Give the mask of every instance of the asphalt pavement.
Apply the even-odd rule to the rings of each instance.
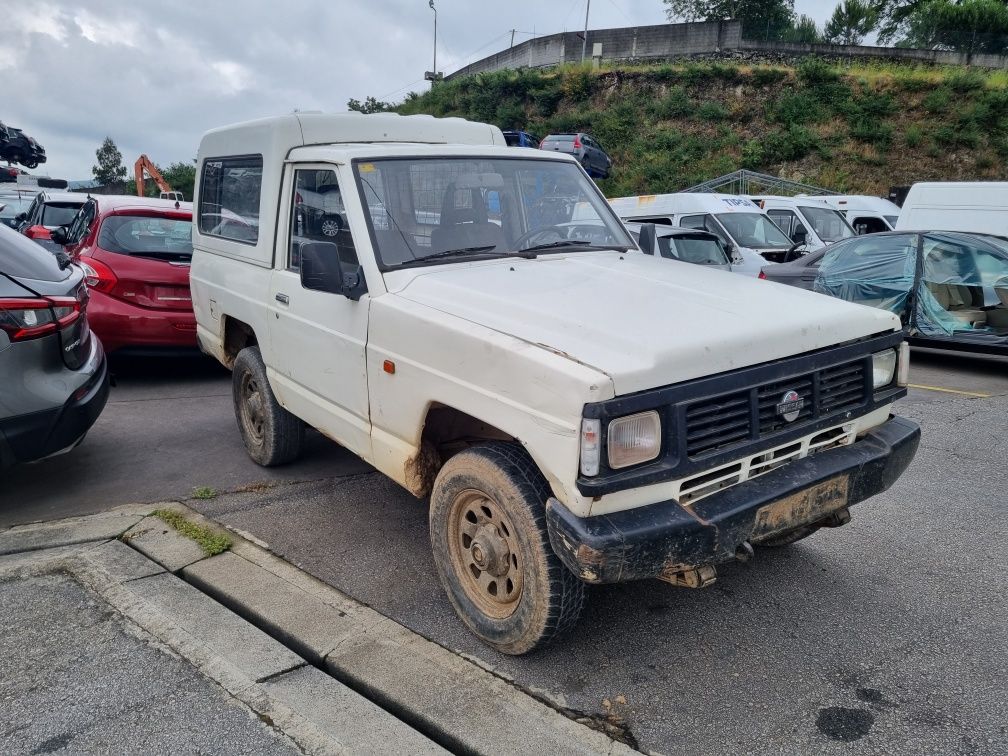
[[[889,492],[854,508],[852,523],[776,552],[761,551],[753,563],[725,568],[712,588],[692,592],[655,581],[591,588],[584,618],[571,638],[544,652],[517,659],[490,652],[463,629],[438,584],[430,554],[425,505],[318,435],[301,461],[279,470],[262,470],[248,461],[235,428],[228,375],[204,364],[192,375],[153,364],[121,370],[108,408],[83,446],[66,457],[19,469],[4,481],[0,514],[6,523],[65,516],[133,501],[185,497],[200,485],[225,493],[190,505],[269,544],[286,559],[434,641],[470,654],[527,687],[559,695],[571,708],[623,723],[643,747],[670,753],[744,752],[749,753],[1008,753],[1008,709],[1003,682],[1008,676],[1008,596],[1002,574],[1007,558],[1008,360],[916,351],[910,379],[916,387],[899,410],[923,424],[922,448],[907,474]]]
[[[0,582],[4,609],[0,622],[0,753],[114,753],[173,754],[192,753],[299,754],[291,742],[281,738],[187,662],[156,647],[150,638],[65,574],[52,574]]]

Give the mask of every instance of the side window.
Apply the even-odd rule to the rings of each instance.
[[[287,263],[288,269],[296,271],[300,269],[301,250],[304,244],[327,244],[326,252],[346,270],[356,269],[359,264],[357,254],[347,220],[345,204],[335,171],[331,169],[296,169],[294,176],[289,249]]]
[[[766,212],[778,227],[779,226],[784,233],[790,236],[792,232],[792,222],[794,219],[794,214],[784,210],[772,209]]]
[[[868,236],[831,248],[822,258],[814,286],[815,291],[850,301],[869,305],[901,314],[914,283],[915,275],[917,236],[911,235]]]
[[[705,219],[705,215],[690,215],[681,217],[679,223],[681,227],[706,230]]]
[[[718,236],[719,238],[726,247],[730,247],[732,243],[720,225],[708,214],[701,215],[683,216],[680,220],[680,226],[683,227],[705,230]]]
[[[199,228],[201,233],[253,245],[258,241],[259,215],[262,181],[263,160],[261,155],[207,159],[203,164],[199,202]]]

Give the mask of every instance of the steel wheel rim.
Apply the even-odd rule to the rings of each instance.
[[[451,505],[448,526],[449,550],[453,567],[465,594],[485,615],[497,619],[507,618],[516,610],[522,594],[523,580],[523,563],[515,529],[503,509],[486,493],[468,488],[457,495]]]
[[[240,389],[242,421],[247,433],[256,445],[262,445],[265,434],[265,415],[262,394],[256,377],[249,372],[245,372],[241,378]]]

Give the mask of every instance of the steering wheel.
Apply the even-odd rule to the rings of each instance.
[[[553,225],[546,227],[533,229],[515,240],[514,244],[519,251],[529,247],[552,242],[561,241],[568,239],[569,228],[558,225]]]

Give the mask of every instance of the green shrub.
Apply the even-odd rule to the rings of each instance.
[[[945,78],[947,86],[957,93],[965,93],[977,91],[983,89],[986,83],[986,77],[981,73],[975,69],[959,68],[950,72]]]
[[[934,114],[944,113],[948,108],[952,98],[952,93],[948,88],[940,87],[932,91],[923,98],[922,103],[922,107],[928,112]]]
[[[564,93],[554,85],[548,85],[535,89],[530,92],[530,96],[539,114],[544,117],[548,117],[554,114]]]
[[[768,116],[774,121],[785,124],[795,124],[812,123],[822,121],[826,116],[825,109],[815,94],[807,90],[783,94],[768,106]]]
[[[797,67],[797,75],[800,81],[810,86],[814,86],[834,82],[840,80],[840,75],[837,69],[832,65],[816,57],[810,57],[802,60]]]
[[[667,119],[682,118],[687,116],[693,111],[693,105],[683,87],[671,87],[663,97],[652,102],[647,109],[648,114],[659,119]]]
[[[979,145],[980,135],[975,127],[965,128],[948,125],[942,125],[934,131],[933,137],[936,146],[948,150],[953,150],[960,147],[972,149]]]
[[[720,104],[716,102],[705,102],[697,109],[697,116],[700,120],[715,122],[726,120],[728,116],[728,111]]]
[[[763,142],[763,162],[778,163],[799,160],[818,148],[820,144],[815,134],[805,127],[797,125],[791,125],[788,129],[781,131],[772,131],[765,136]]]
[[[863,118],[852,123],[850,129],[850,136],[859,141],[871,144],[882,152],[891,145],[893,137],[892,127],[887,124],[867,118]]]
[[[524,127],[526,120],[526,114],[524,108],[514,102],[507,102],[499,104],[493,122],[503,129],[520,128]]]
[[[753,69],[751,73],[751,78],[754,85],[764,87],[778,83],[788,78],[788,73],[782,69],[757,67]]]
[[[575,102],[586,100],[592,94],[594,82],[591,69],[586,66],[577,65],[564,69],[561,78],[561,86],[564,96]]]
[[[912,148],[918,148],[923,141],[924,137],[923,132],[919,126],[911,125],[906,130],[904,133],[904,142],[907,147]]]
[[[744,144],[741,153],[741,158],[740,162],[742,167],[751,170],[758,170],[764,167],[765,152],[763,142],[757,139],[752,139]]]
[[[887,117],[895,113],[897,109],[896,103],[892,96],[887,93],[875,92],[870,90],[863,92],[854,99],[854,103],[856,107],[862,115],[870,117],[881,118]]]

